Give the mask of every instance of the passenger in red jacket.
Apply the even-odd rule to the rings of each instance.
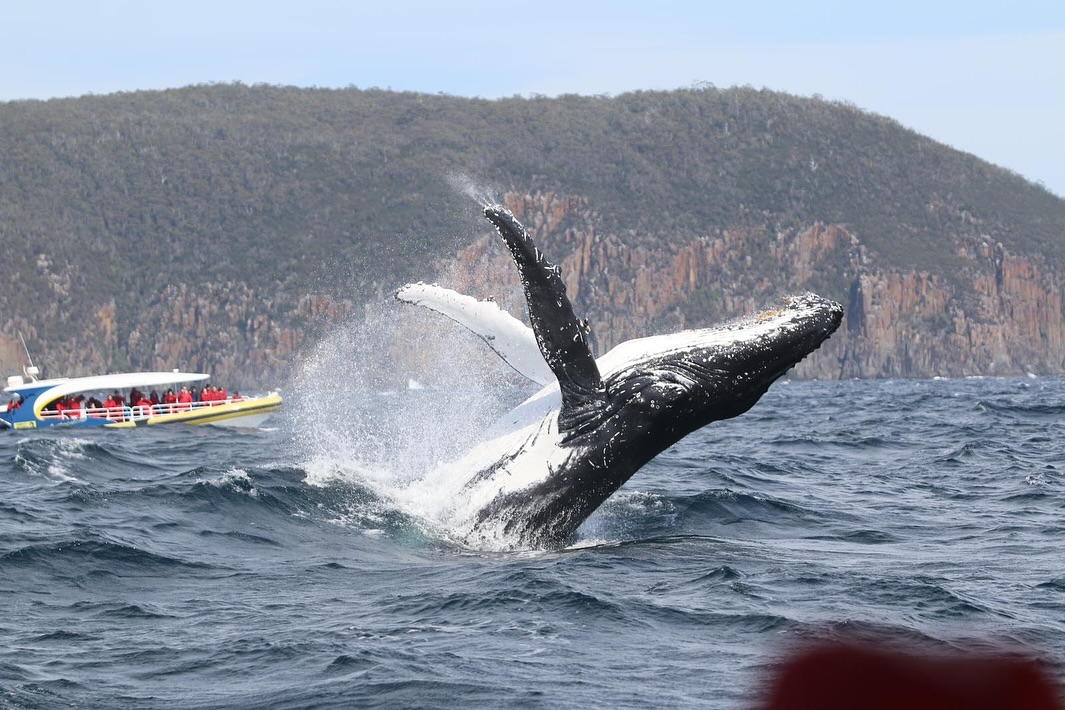
[[[136,403],[136,416],[148,416],[152,411],[152,401],[142,393],[140,398]]]
[[[103,404],[107,411],[107,418],[117,421],[123,421],[122,399],[117,393],[113,393],[106,398]]]
[[[177,395],[178,410],[183,411],[191,409],[191,404],[193,400],[193,397],[187,386],[182,388],[181,392]]]

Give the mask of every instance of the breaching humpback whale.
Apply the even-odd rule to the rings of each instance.
[[[483,212],[503,239],[517,266],[526,299],[531,329],[490,301],[480,301],[434,285],[412,284],[396,291],[396,299],[428,307],[447,315],[483,338],[506,362],[544,388],[502,418],[469,453],[448,465],[453,474],[439,480],[462,481],[457,489],[440,493],[455,496],[448,520],[467,543],[477,546],[560,547],[592,512],[650,460],[688,434],[716,420],[738,416],[754,405],[773,382],[822,344],[839,326],[844,311],[839,304],[810,293],[786,298],[779,308],[726,325],[626,341],[597,360],[590,350],[584,326],[576,317],[557,266],[551,265],[533,243],[522,224],[503,206],[486,206]]]

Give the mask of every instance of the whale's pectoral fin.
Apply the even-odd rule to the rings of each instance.
[[[517,266],[528,304],[530,322],[540,351],[559,383],[562,397],[562,407],[559,417],[559,428],[563,431],[576,429],[604,401],[605,395],[602,379],[586,337],[586,330],[575,316],[558,267],[547,261],[529,237],[524,227],[505,207],[487,206],[483,212],[503,238]]]
[[[406,285],[395,292],[394,297],[398,300],[427,308],[446,316],[478,336],[509,365],[520,374],[541,385],[552,384],[556,380],[553,372],[548,368],[539,351],[533,332],[526,325],[503,310],[493,301],[480,301],[452,290],[435,285],[418,283]]]

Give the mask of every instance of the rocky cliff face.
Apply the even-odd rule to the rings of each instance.
[[[41,334],[29,321],[9,321],[8,331],[24,333],[36,363],[42,366],[45,376],[75,376],[123,371],[164,371],[178,369],[212,373],[215,382],[232,388],[249,389],[279,386],[288,378],[301,353],[312,344],[318,333],[352,309],[352,303],[319,294],[287,295],[295,289],[266,288],[241,282],[228,282],[221,284],[169,284],[148,295],[133,308],[119,309],[113,299],[76,324],[70,319],[52,335]],[[0,371],[5,376],[20,373],[26,362],[18,336],[0,338]]]
[[[1065,284],[1059,270],[1039,257],[1010,254],[980,227],[943,203],[928,206],[963,225],[953,236],[950,269],[904,270],[889,267],[844,225],[816,223],[787,228],[771,228],[765,224],[721,229],[685,240],[652,233],[602,231],[597,213],[583,197],[537,194],[507,196],[507,206],[528,226],[538,244],[560,267],[577,312],[591,319],[599,353],[629,338],[711,325],[769,307],[788,294],[809,290],[840,300],[846,307],[845,325],[818,351],[796,368],[797,376],[821,378],[1065,374]],[[243,389],[281,385],[326,331],[353,311],[354,302],[306,292],[300,284],[231,282],[198,284],[174,283],[147,292],[132,306],[120,307],[112,300],[75,319],[53,302],[50,333],[41,333],[25,318],[7,320],[0,341],[2,375],[19,373],[25,362],[17,334],[21,329],[46,375],[77,375],[126,370],[189,369],[211,372],[219,383]],[[479,297],[493,295],[514,314],[522,314],[524,302],[514,267],[494,234],[486,235],[438,264],[442,283]],[[47,282],[66,289],[66,281],[56,276]]]
[[[592,319],[600,352],[627,339],[682,328],[702,327],[757,311],[789,293],[811,290],[839,300],[846,306],[845,324],[822,348],[796,369],[797,376],[822,378],[1058,374],[1065,372],[1065,326],[1062,277],[1040,258],[1013,255],[977,232],[956,235],[954,272],[901,271],[881,266],[877,256],[843,226],[817,223],[774,233],[763,227],[721,230],[675,246],[655,235],[603,234],[596,229],[596,215],[582,199],[541,194],[508,197],[507,206],[525,223],[547,254],[559,264],[576,309]],[[447,270],[448,282],[469,293],[494,294],[514,312],[521,312],[522,300],[514,269],[491,235],[465,249]]]

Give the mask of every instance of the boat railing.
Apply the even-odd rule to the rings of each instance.
[[[224,400],[169,403],[162,403],[151,405],[127,405],[108,407],[83,407],[60,411],[48,409],[41,412],[40,419],[50,421],[74,421],[92,418],[102,418],[117,422],[128,421],[140,421],[156,416],[199,410],[248,399],[241,397],[236,399],[228,398]]]

